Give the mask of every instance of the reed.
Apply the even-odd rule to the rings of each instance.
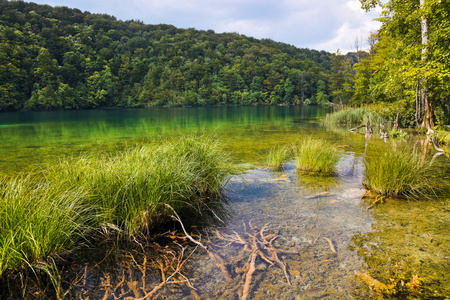
[[[195,220],[198,224],[212,222],[226,217],[226,207],[223,192],[227,181],[227,177],[231,170],[227,161],[227,157],[219,150],[219,145],[210,140],[191,137],[184,137],[177,140],[166,141],[157,145],[147,145],[131,148],[119,154],[106,154],[94,157],[86,156],[67,159],[47,173],[47,180],[56,182],[67,187],[76,186],[81,186],[92,195],[90,199],[93,206],[100,208],[98,226],[106,230],[112,229],[119,230],[130,236],[134,236],[147,233],[154,227],[170,220],[170,214],[167,210],[166,204],[173,208],[184,221]]]
[[[295,159],[297,168],[302,171],[320,173],[326,173],[330,174],[334,172],[334,167],[339,160],[342,154],[341,150],[335,146],[320,139],[308,138],[299,142],[291,148]]]
[[[63,250],[69,250],[92,230],[92,223],[93,219],[92,208],[87,204],[88,194],[81,188],[74,188],[67,190],[62,189],[58,186],[44,181],[34,181],[28,176],[11,179],[4,179],[0,181],[0,277],[8,270],[17,270],[26,265],[32,266],[37,263],[41,265],[45,263],[50,255]]]
[[[381,154],[375,157],[367,157],[365,161],[365,179],[363,183],[367,189],[380,195],[396,197],[402,196],[411,197],[424,197],[429,198],[436,195],[431,183],[433,174],[428,160],[406,148],[399,148],[395,149],[388,149]]]
[[[291,147],[285,146],[278,146],[275,148],[270,149],[268,154],[267,161],[267,167],[275,170],[279,170],[282,169],[283,165],[284,164],[286,160],[288,160],[291,155]]]
[[[358,108],[347,108],[340,110],[327,114],[323,120],[327,124],[356,125],[365,124],[367,121],[367,115],[369,115],[369,119],[372,126],[373,127],[379,126],[379,124],[383,124],[387,126],[389,123],[389,117],[388,112],[384,112],[379,109],[368,107],[362,107]]]
[[[232,170],[227,157],[220,150],[219,144],[205,138],[184,137],[177,140],[166,141],[155,145],[135,146],[121,153],[74,157],[61,160],[59,164],[50,166],[42,172],[43,176],[24,176],[0,180],[0,280],[3,273],[24,270],[30,267],[36,271],[41,270],[51,275],[49,271],[55,267],[52,261],[52,255],[70,250],[99,236],[92,234],[100,229],[105,233],[112,233],[131,238],[147,234],[157,226],[173,219],[173,214],[180,218],[185,225],[209,225],[214,222],[223,221],[228,217],[228,209],[224,192],[228,177]]]

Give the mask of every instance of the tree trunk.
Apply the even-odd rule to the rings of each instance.
[[[430,99],[427,85],[426,78],[422,76],[421,83],[422,88],[421,90],[421,94],[423,105],[422,110],[423,108],[423,118],[421,126],[430,129],[434,128],[434,124],[432,118],[432,112],[431,99]],[[428,23],[426,15],[422,14],[421,26],[422,48],[422,61],[426,66],[427,60],[427,55],[428,33]],[[424,8],[425,0],[420,0],[420,4],[422,11]]]
[[[416,88],[415,101],[416,106],[415,117],[416,127],[419,128],[420,126],[419,120],[420,108],[420,104],[418,95],[419,93],[419,80],[417,80]]]

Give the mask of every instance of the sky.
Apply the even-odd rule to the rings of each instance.
[[[377,30],[380,24],[372,19],[379,17],[379,11],[372,11],[368,13],[361,9],[359,0],[25,0],[31,2],[56,6],[65,6],[95,13],[103,13],[112,15],[121,20],[140,20],[147,24],[170,24],[180,28],[194,28],[200,30],[213,30],[217,33],[228,32],[235,32],[260,39],[268,38],[278,42],[283,42],[301,48],[305,48],[335,52],[339,49],[344,53],[355,50],[355,41],[358,40],[363,49],[368,48],[367,39],[371,32]]]

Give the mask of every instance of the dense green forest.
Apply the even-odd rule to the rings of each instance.
[[[102,107],[114,107],[189,106],[219,104],[236,104],[240,105],[302,103],[310,104],[327,103],[331,100],[330,81],[333,55],[329,52],[304,49],[266,39],[260,40],[235,33],[218,34],[211,30],[180,29],[170,25],[147,25],[138,20],[122,21],[108,15],[91,13],[65,7],[54,7],[19,1],[0,0],[0,111],[79,109]]]

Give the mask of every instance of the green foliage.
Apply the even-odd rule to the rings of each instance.
[[[0,111],[31,110],[81,109],[105,106],[140,107],[209,105],[222,104],[246,105],[265,104],[283,105],[294,102],[298,104],[308,98],[318,97],[320,103],[328,100],[329,90],[319,90],[319,80],[328,88],[331,65],[331,53],[299,48],[269,40],[259,40],[234,33],[217,34],[212,31],[200,31],[193,29],[180,29],[170,25],[146,25],[140,22],[117,20],[111,16],[94,14],[64,7],[53,7],[18,1],[0,1]]]
[[[392,129],[389,134],[389,136],[393,137],[394,138],[406,138],[408,137],[408,133],[400,129],[399,130],[393,129]]]
[[[342,55],[339,49],[333,55],[332,62],[332,66],[330,78],[330,83],[331,95],[333,98],[333,102],[341,105],[345,105],[351,103],[353,99],[354,89],[355,74],[354,63],[353,63],[350,55]]]
[[[338,147],[319,139],[308,138],[300,141],[292,147],[292,152],[295,159],[298,170],[309,172],[330,174],[334,172],[334,167],[341,157],[342,153]]]
[[[444,129],[439,128],[434,132],[432,136],[436,139],[438,143],[446,145],[450,145],[450,132],[445,130],[446,129],[448,130],[450,128],[446,127],[448,128],[443,128]]]
[[[430,197],[434,195],[434,191],[431,184],[433,174],[428,160],[406,148],[400,149],[390,149],[385,150],[382,154],[375,157],[367,157],[365,161],[365,179],[363,183],[367,189],[381,195],[397,197],[399,196],[416,197]]]

